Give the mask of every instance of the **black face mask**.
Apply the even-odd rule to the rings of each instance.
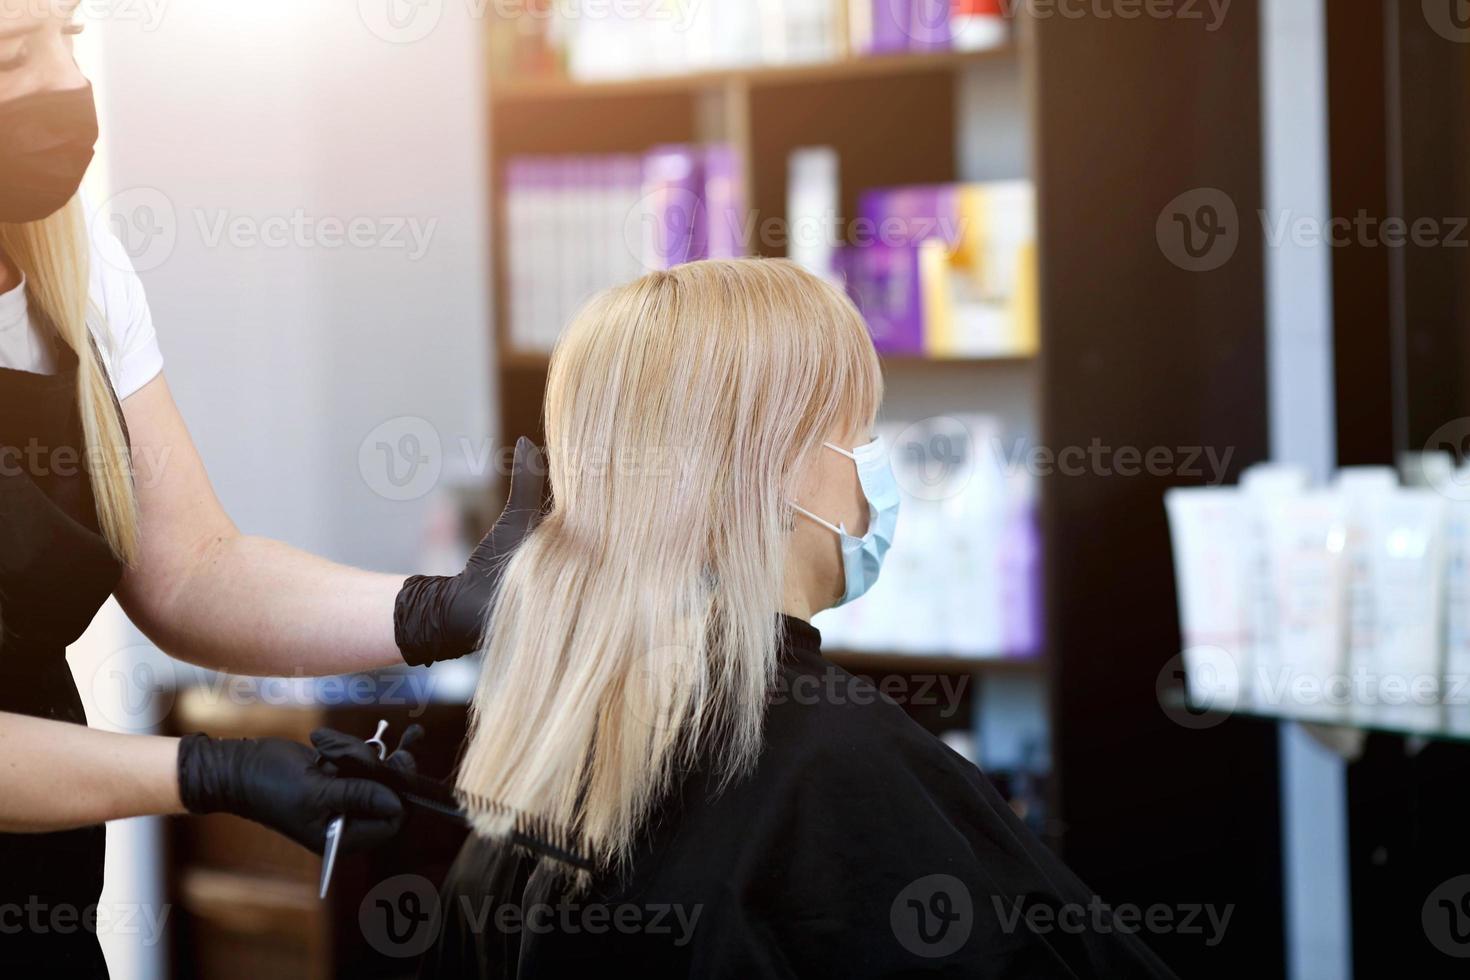
[[[76,89],[40,92],[0,104],[0,223],[23,223],[42,219],[60,210],[75,194],[92,159],[99,130],[91,86]]]

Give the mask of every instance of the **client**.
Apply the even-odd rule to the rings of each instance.
[[[1169,976],[1168,970],[1134,937],[1095,914],[1100,903],[1015,817],[984,776],[863,682],[824,659],[813,613],[858,598],[874,581],[894,530],[898,498],[884,448],[870,437],[882,394],[881,368],[862,318],[841,291],[783,260],[699,262],[652,274],[597,297],[570,325],[553,355],[544,409],[554,506],[510,561],[494,606],[459,789],[572,831],[600,870],[581,875],[505,842],[504,819],[485,811],[443,886],[441,936],[420,967],[430,977],[702,976],[707,977],[938,975],[976,977]]]

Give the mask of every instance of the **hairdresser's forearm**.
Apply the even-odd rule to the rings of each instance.
[[[403,664],[394,639],[393,604],[405,577],[364,571],[335,563],[265,538],[228,534],[217,537],[184,568],[171,571],[171,587],[150,588],[150,601],[140,602],[126,588],[120,593],[124,606],[147,635],[165,651],[181,659],[237,674],[288,676],[331,675]]]
[[[65,830],[133,816],[184,813],[178,790],[177,765],[178,739],[162,737],[114,734],[71,724],[0,712],[0,832],[19,833]]]
[[[402,663],[394,641],[394,602],[404,577],[370,573],[332,563],[275,542],[241,535],[222,507],[161,374],[122,403],[130,434],[140,520],[140,554],[124,576],[117,596],[135,624],[165,651],[182,659],[231,672],[287,676],[338,674]],[[290,503],[290,487],[281,487],[282,504]]]

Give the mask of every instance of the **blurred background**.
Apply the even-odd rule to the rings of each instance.
[[[877,681],[922,724],[981,766],[1025,821],[1182,976],[1450,976],[1470,953],[1470,852],[1462,828],[1470,780],[1470,500],[1469,279],[1470,5],[1454,0],[364,0],[348,3],[106,0],[84,5],[79,57],[98,90],[103,142],[87,186],[96,224],[119,236],[147,288],[170,383],[226,508],[240,526],[369,569],[452,571],[495,515],[516,436],[538,437],[548,355],[566,319],[596,290],[675,263],[710,257],[788,256],[846,288],[870,324],[889,386],[882,419],[905,500],[897,541],[880,583],[862,603],[818,618],[832,659]],[[316,900],[317,859],[231,817],[110,826],[106,904],[119,913],[103,939],[115,977],[406,977],[432,935],[432,895],[459,841],[437,831],[344,864],[327,902]],[[198,673],[158,654],[112,605],[70,655],[94,725],[123,729],[299,736],[324,723],[366,734],[379,717],[431,728],[420,767],[447,776],[455,759],[476,664],[362,678],[240,680]]]

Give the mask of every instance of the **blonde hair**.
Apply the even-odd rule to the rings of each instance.
[[[458,788],[567,829],[604,866],[625,865],[637,834],[676,770],[703,761],[724,785],[750,768],[760,751],[765,699],[776,670],[790,512],[804,464],[839,425],[871,424],[882,394],[881,369],[863,320],[843,292],[783,259],[697,262],[654,274],[596,297],[570,324],[553,353],[544,407],[553,507],[510,561],[489,619],[485,663],[471,713],[471,735],[458,776]],[[506,819],[480,813],[475,830],[494,839],[510,832]]]
[[[0,253],[25,276],[31,316],[51,330],[78,357],[77,393],[99,525],[116,556],[128,563],[136,557],[138,542],[138,516],[128,448],[117,401],[91,339],[87,318],[100,315],[89,301],[90,246],[80,198],[74,198],[68,205],[46,219],[21,224],[0,224]]]

